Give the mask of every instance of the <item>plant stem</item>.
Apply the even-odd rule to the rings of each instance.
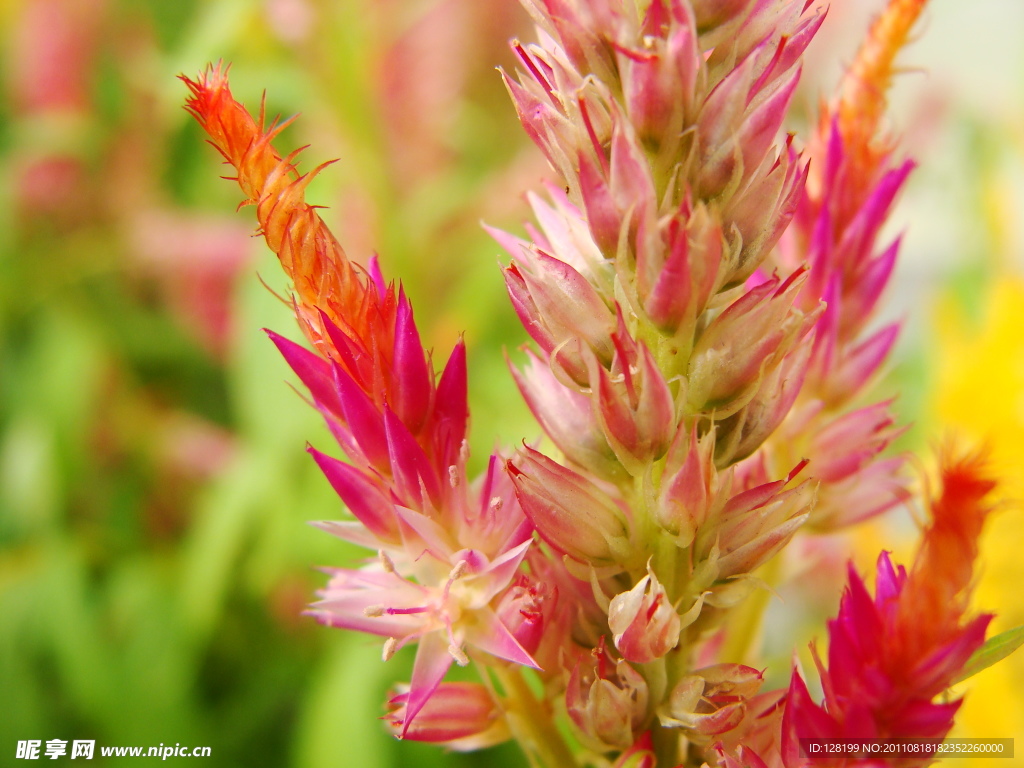
[[[494,667],[493,671],[505,691],[505,709],[512,732],[533,765],[539,768],[569,768],[578,764],[571,750],[558,730],[549,707],[539,701],[525,681],[520,669]]]

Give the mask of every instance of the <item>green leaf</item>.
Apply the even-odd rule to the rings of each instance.
[[[1024,625],[1022,625],[989,638],[982,647],[973,654],[966,664],[961,674],[954,680],[954,684],[962,682],[1005,658],[1022,645],[1024,645]]]

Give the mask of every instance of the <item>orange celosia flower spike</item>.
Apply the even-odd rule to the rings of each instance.
[[[867,37],[862,44],[841,85],[839,102],[835,110],[840,131],[845,143],[861,155],[859,166],[870,179],[880,158],[888,153],[889,148],[885,140],[877,136],[880,123],[886,108],[886,96],[894,70],[895,57],[907,41],[910,32],[928,0],[890,0],[886,8],[874,21]]]
[[[197,82],[181,76],[193,94],[186,105],[210,136],[210,141],[237,171],[236,179],[247,198],[242,204],[255,204],[261,233],[294,284],[296,311],[303,329],[315,346],[330,357],[339,357],[324,328],[319,312],[323,311],[332,322],[369,350],[390,350],[392,346],[394,304],[368,285],[312,206],[304,201],[305,187],[327,164],[301,175],[293,162],[300,149],[282,158],[271,143],[290,121],[273,125],[265,131],[262,106],[258,121],[233,97],[228,86],[227,69],[219,66],[206,69]]]
[[[985,452],[954,457],[948,448],[941,458],[942,493],[931,504],[932,522],[925,531],[923,540],[908,581],[908,593],[902,604],[902,624],[906,634],[908,658],[918,658],[923,649],[934,648],[957,632],[968,606],[979,539],[985,520],[992,508],[988,500],[997,483],[992,479]]]

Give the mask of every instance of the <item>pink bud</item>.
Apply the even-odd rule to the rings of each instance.
[[[503,742],[509,738],[510,734],[501,711],[486,687],[479,683],[459,682],[440,683],[406,728],[405,723],[409,693],[403,690],[388,701],[392,708],[385,719],[397,737],[425,742],[445,744],[448,748],[460,751],[475,750]]]
[[[721,224],[711,216],[706,206],[702,204],[692,209],[685,199],[679,210],[663,229],[661,238],[653,238],[653,244],[638,244],[637,257],[637,283],[645,310],[656,325],[667,332],[674,333],[681,324],[693,322],[704,310],[717,282],[722,258],[723,244]]]
[[[574,145],[573,125],[566,116],[552,105],[550,99],[536,84],[524,79],[524,84],[515,81],[502,71],[502,76],[526,133],[544,154],[548,161],[554,168],[567,171],[573,167],[573,162],[566,153],[565,147]]]
[[[615,645],[628,662],[645,663],[660,658],[677,645],[681,626],[680,617],[672,605],[664,588],[648,565],[648,574],[630,590],[616,595],[610,602],[608,617],[609,627],[614,634]]]
[[[689,365],[689,403],[699,410],[724,409],[758,383],[758,378],[783,354],[787,353],[792,344],[810,329],[810,321],[800,311],[793,308],[793,302],[805,277],[804,270],[798,270],[783,283],[776,276],[748,291],[722,312],[700,336],[694,348]]]
[[[579,158],[579,178],[588,222],[596,242],[607,257],[614,257],[619,253],[621,237],[626,236],[626,243],[632,243],[642,222],[653,222],[657,209],[657,200],[649,163],[631,127],[617,111],[613,111],[610,160],[606,160],[603,146],[594,147],[599,161],[592,160],[590,152],[581,152]]]
[[[674,397],[647,347],[629,338],[620,315],[620,327],[614,338],[618,350],[611,374],[591,358],[590,377],[592,387],[596,385],[596,397],[593,402],[597,417],[609,444],[623,465],[634,474],[640,474],[649,463],[661,457],[666,451],[675,427]]]
[[[555,548],[582,562],[598,565],[612,565],[628,550],[629,535],[627,518],[623,507],[595,482],[561,465],[531,448],[525,446],[518,451],[515,459],[507,463],[507,468],[524,511],[536,527],[542,538]]]
[[[692,108],[696,80],[702,62],[694,24],[687,6],[680,4],[684,23],[675,22],[665,38],[657,33],[648,38],[650,47],[639,49],[618,47],[618,58],[625,100],[631,121],[642,138],[661,141],[679,134],[685,116]]]
[[[624,475],[624,471],[602,432],[594,413],[590,398],[557,378],[548,363],[527,349],[529,361],[522,370],[512,369],[513,376],[530,409],[548,436],[567,458],[577,465],[609,480]]]
[[[717,442],[715,452],[715,464],[722,467],[731,465],[753,454],[786,418],[802,388],[813,344],[805,341],[797,344],[796,349],[784,357],[778,365],[764,376],[754,397],[735,414],[717,423]]]
[[[706,517],[713,490],[714,466],[712,458],[715,442],[715,431],[710,431],[698,441],[696,423],[689,432],[681,428],[667,458],[656,515],[659,524],[672,534],[678,536],[683,545],[689,544]]]
[[[782,490],[783,486],[807,463],[802,461],[786,479],[745,491],[733,497],[718,514],[711,518],[698,537],[698,545],[702,551],[710,551],[714,545],[721,551],[717,562],[720,579],[752,571],[776,554],[792,537],[807,519],[815,501],[818,484],[807,480],[791,490]]]
[[[773,248],[792,219],[807,177],[807,164],[800,164],[800,157],[792,147],[792,142],[788,140],[778,157],[770,166],[753,178],[747,186],[730,200],[725,212],[726,222],[739,230],[742,240],[742,247],[732,260],[726,285],[734,285],[747,279],[760,266],[768,252]],[[815,305],[820,295],[814,297]]]
[[[568,264],[542,252],[524,253],[522,262],[513,264],[505,270],[506,284],[515,309],[526,329],[545,352],[551,354],[573,379],[582,385],[587,383],[586,367],[580,353],[580,344],[586,344],[604,365],[610,365],[614,352],[611,336],[615,329],[615,317],[587,280]]]

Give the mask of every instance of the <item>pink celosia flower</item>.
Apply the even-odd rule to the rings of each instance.
[[[894,428],[875,429],[870,436],[848,427],[864,418],[877,424],[893,422],[885,403],[867,407],[859,414],[849,406],[882,367],[898,336],[899,324],[890,324],[865,336],[865,330],[893,270],[900,240],[878,246],[876,240],[895,200],[914,165],[911,161],[895,162],[894,144],[881,132],[881,118],[897,52],[901,49],[927,0],[892,0],[876,21],[843,81],[838,99],[823,110],[808,152],[814,160],[792,224],[775,256],[776,263],[791,268],[807,262],[810,272],[797,303],[808,311],[824,299],[828,305],[816,325],[814,343],[803,394],[780,433],[780,461],[791,462],[796,456],[825,457],[834,464],[843,463],[848,469],[829,478],[824,475],[813,522],[826,528],[849,524],[890,509],[907,497],[906,482],[901,476],[902,460],[864,461],[864,457],[883,451],[901,430]],[[822,453],[823,439],[831,448]]]
[[[826,526],[848,524],[891,507],[905,492],[898,458],[877,458],[899,433],[886,403],[854,405],[893,348],[897,325],[865,334],[866,324],[891,273],[899,241],[876,248],[879,233],[912,165],[892,163],[892,148],[877,136],[885,85],[896,53],[925,0],[891,0],[849,73],[842,96],[826,110],[809,153],[819,160],[810,171],[792,136],[778,137],[800,75],[801,56],[823,20],[809,0],[656,0],[638,5],[614,0],[526,0],[539,28],[537,45],[511,44],[521,69],[503,76],[522,123],[557,173],[544,198],[527,195],[536,219],[524,238],[490,230],[512,257],[503,274],[512,305],[538,349],[513,377],[560,457],[524,444],[511,459],[493,455],[482,478],[467,477],[467,376],[464,344],[457,344],[439,376],[422,345],[407,295],[384,279],[375,258],[364,268],[350,261],[302,193],[321,167],[303,176],[270,143],[284,125],[265,130],[231,95],[220,67],[191,82],[189,106],[228,162],[294,287],[294,310],[314,351],[271,333],[348,459],[309,450],[356,520],[317,523],[333,535],[378,551],[362,568],[335,568],[310,613],[324,623],[384,637],[384,658],[409,643],[418,646],[411,680],[393,699],[387,721],[398,736],[474,749],[514,735],[537,765],[575,762],[552,717],[559,700],[591,762],[623,768],[670,768],[713,760],[726,768],[794,768],[799,737],[944,736],[958,703],[936,702],[983,640],[988,616],[966,619],[966,598],[990,481],[975,458],[943,462],[944,491],[910,573],[881,556],[874,598],[855,573],[830,631],[829,664],[818,663],[826,699],[817,705],[798,674],[787,691],[760,691],[764,672],[742,663],[760,609],[743,602],[760,584],[761,569],[810,521]],[[452,663],[485,666],[482,684],[442,682]],[[518,670],[541,667],[538,688],[527,685]]]

